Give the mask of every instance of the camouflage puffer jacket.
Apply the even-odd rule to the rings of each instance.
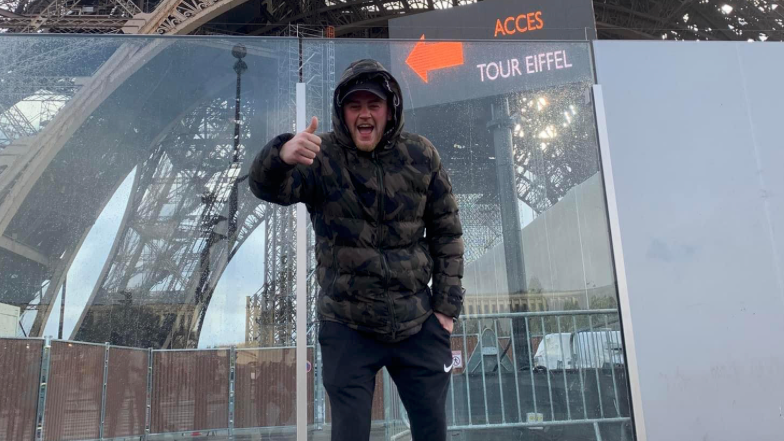
[[[334,131],[319,135],[322,139],[321,151],[311,166],[288,166],[279,157],[280,149],[293,135],[280,135],[268,143],[254,160],[249,179],[252,192],[261,199],[283,205],[302,202],[307,205],[316,234],[317,277],[321,288],[317,302],[317,312],[320,320],[339,322],[388,342],[399,341],[416,334],[433,310],[455,318],[460,314],[463,300],[462,280],[464,247],[457,206],[447,174],[433,145],[423,137],[403,132],[402,96],[398,83],[378,62],[360,59],[347,69],[335,91],[332,116]],[[380,82],[390,94],[393,115],[378,146],[372,153],[361,152],[355,147],[344,121],[337,99],[342,89],[356,82],[368,79]],[[427,286],[432,277],[432,290]]]

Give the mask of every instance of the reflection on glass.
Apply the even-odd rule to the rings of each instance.
[[[426,136],[436,146],[452,181],[459,203],[466,247],[464,286],[467,290],[462,317],[451,340],[455,360],[447,402],[448,426],[455,437],[482,440],[533,437],[546,432],[550,439],[596,439],[597,430],[605,440],[632,439],[629,402],[612,261],[591,98],[592,73],[589,58],[570,57],[573,73],[564,81],[541,79],[503,88],[503,93],[482,93],[482,83],[445,84],[432,75],[426,87],[400,62],[413,49],[414,42],[338,41],[309,40],[303,47],[304,67],[304,81],[308,83],[307,112],[323,121],[331,112],[331,95],[337,81],[320,73],[341,71],[353,60],[373,57],[392,69],[404,90],[406,130]],[[409,439],[409,425],[393,383],[383,370],[379,377],[385,412],[376,416],[374,435],[382,439]],[[462,43],[466,54],[485,53],[500,60],[532,54],[563,51],[571,56],[587,49],[586,44],[526,43]],[[320,365],[316,364],[315,408],[327,407],[328,400],[318,379]],[[329,421],[317,412],[310,438],[324,437]],[[311,303],[318,291],[310,291]]]
[[[395,72],[405,92],[407,130],[426,136],[435,144],[452,179],[460,206],[466,247],[464,315],[451,338],[455,362],[446,406],[450,430],[462,439],[532,439],[545,433],[552,439],[632,439],[626,375],[590,91],[592,74],[586,45],[547,43],[471,44],[470,50],[499,60],[566,49],[574,74],[569,80],[549,81],[545,71],[524,84],[483,95],[460,83],[423,88],[417,73],[407,73],[399,55],[411,50],[414,42],[305,40],[301,59],[297,39],[164,39],[97,37],[3,36],[0,49],[0,302],[17,309],[22,319],[0,342],[0,390],[9,391],[0,402],[0,439],[30,438],[35,428],[47,439],[80,439],[170,433],[211,428],[219,435],[294,438],[295,406],[307,404],[311,438],[323,439],[329,431],[330,411],[321,382],[320,357],[312,315],[308,321],[309,402],[295,402],[294,324],[295,222],[293,210],[258,202],[246,188],[249,160],[273,134],[294,131],[295,84],[301,73],[307,85],[308,109],[329,131],[334,76],[357,58],[376,58]],[[373,407],[374,437],[406,440],[408,418],[388,374],[380,372]],[[311,276],[308,287],[311,316],[318,287]],[[62,339],[45,344],[43,336]],[[316,266],[311,252],[307,268]]]
[[[271,393],[269,379],[294,374],[294,218],[292,210],[275,208],[252,197],[246,184],[249,162],[270,134],[289,130],[294,121],[294,85],[298,77],[289,48],[297,40],[168,39],[97,37],[3,36],[0,49],[0,302],[19,312],[22,318],[11,326],[11,342],[1,358],[15,361],[8,368],[27,383],[13,390],[35,394],[18,413],[7,399],[0,408],[0,427],[14,435],[35,427],[45,439],[91,439],[211,430],[224,432],[265,426],[266,433],[291,437],[296,399],[294,382]],[[259,393],[249,397],[237,392],[237,385]],[[20,369],[36,369],[37,374],[21,376]],[[36,345],[37,357],[30,358],[30,344]],[[0,385],[7,391],[8,379],[0,376]],[[40,337],[57,338],[47,345]],[[263,356],[252,351],[265,347]]]

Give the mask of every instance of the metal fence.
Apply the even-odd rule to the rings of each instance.
[[[4,390],[0,404],[0,439],[45,441],[154,439],[168,436],[231,439],[241,435],[294,436],[296,417],[295,348],[236,348],[193,350],[154,350],[57,340],[2,338],[0,344],[0,390]],[[630,407],[617,311],[611,310],[566,312],[494,314],[462,317],[451,339],[455,363],[451,374],[447,403],[447,415],[450,432],[480,434],[484,431],[550,430],[581,427],[593,441],[631,440]],[[374,429],[383,431],[385,439],[410,439],[408,419],[389,374],[380,372],[372,412]],[[329,404],[316,375],[320,370],[317,348],[309,347],[308,421],[312,429],[327,431],[330,420]]]
[[[563,438],[554,437],[542,439],[589,439],[598,441],[633,440],[630,403],[618,312],[614,310],[585,311],[534,312],[474,315],[461,317],[451,338],[454,361],[447,400],[447,419],[450,432],[468,433],[480,430],[500,432],[562,430]],[[408,421],[393,384],[385,384],[387,411],[388,439],[408,439]],[[486,433],[464,439],[491,439]]]
[[[278,348],[179,350],[153,350],[59,340],[0,338],[0,388],[3,392],[0,404],[0,440],[64,441],[69,440],[134,440],[159,438],[164,435],[234,439],[236,434],[271,434],[292,432],[295,424],[295,349],[290,347]],[[308,418],[313,419],[312,409]]]

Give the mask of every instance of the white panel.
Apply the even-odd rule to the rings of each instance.
[[[784,347],[780,343],[784,330],[784,289],[781,279],[782,230],[784,223],[784,162],[781,109],[784,97],[780,74],[784,71],[784,44],[625,42],[595,42],[598,81],[603,87],[630,307],[639,364],[640,385],[648,440],[780,440],[784,431],[782,412],[784,392]]]
[[[297,441],[307,441],[308,437],[307,428],[308,422],[307,418],[308,396],[307,368],[306,364],[307,360],[307,210],[306,205],[299,203],[296,210],[296,253],[297,258],[296,279],[296,390],[296,417]],[[302,131],[307,127],[306,114],[306,83],[296,83],[296,119],[297,131]]]
[[[631,395],[635,434],[638,441],[648,441],[647,432],[645,427],[644,408],[641,394],[639,365],[634,328],[631,313],[629,294],[622,240],[620,232],[616,191],[609,139],[607,127],[607,121],[603,94],[601,85],[594,85],[594,102],[601,157],[603,182],[606,193],[606,201],[608,222],[611,232],[612,247],[621,319],[629,386]]]

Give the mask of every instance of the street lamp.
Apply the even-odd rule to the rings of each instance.
[[[234,180],[231,191],[229,203],[229,212],[228,239],[227,241],[229,258],[236,238],[237,226],[238,196],[238,184],[243,180],[239,175],[240,164],[239,159],[240,123],[241,91],[241,76],[248,68],[247,64],[242,60],[247,54],[247,50],[245,46],[241,44],[237,44],[232,49],[232,56],[237,59],[233,67],[237,75],[236,86],[234,128],[233,151],[232,162],[231,166],[233,171],[232,176]]]

